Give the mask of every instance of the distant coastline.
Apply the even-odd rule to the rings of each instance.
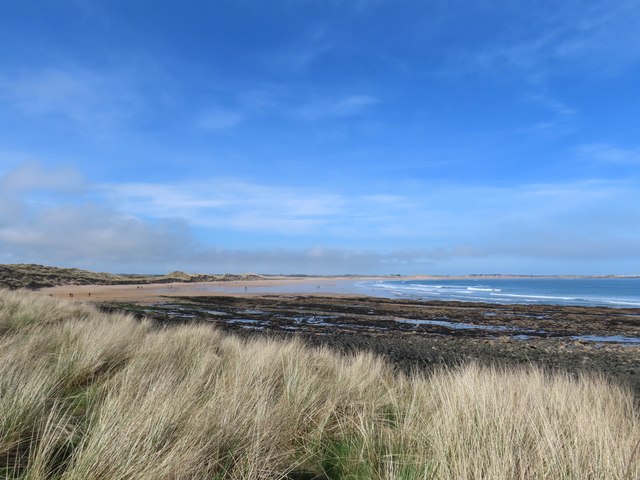
[[[178,270],[167,274],[106,273],[89,271],[77,268],[54,267],[36,264],[0,264],[0,288],[19,288],[36,289],[67,285],[147,285],[156,284],[214,282],[271,280],[336,280],[341,279],[364,280],[446,280],[538,278],[542,279],[619,278],[640,278],[640,274],[577,275],[571,274],[546,275],[522,274],[501,274],[497,273],[485,274],[477,273],[461,275],[423,274],[404,275],[398,274],[371,275],[359,274],[320,275],[310,274],[268,274],[246,273],[240,274],[218,273],[186,273]]]

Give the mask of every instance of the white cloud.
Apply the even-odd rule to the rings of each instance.
[[[124,262],[131,260],[136,262],[161,260],[167,254],[173,254],[181,248],[189,248],[191,243],[186,226],[177,222],[148,222],[116,212],[108,208],[90,204],[72,205],[67,204],[43,209],[33,213],[30,217],[13,225],[0,228],[0,243],[7,245],[29,257],[36,255],[57,260],[64,259],[93,259],[105,262],[109,261]]]
[[[387,193],[360,195],[324,192],[311,193],[302,189],[281,188],[230,182],[212,182],[208,187],[191,185],[173,186],[182,195],[164,195],[165,188],[135,187],[130,189],[153,194],[147,198],[136,197],[131,208],[141,214],[171,215],[177,211],[189,224],[217,231],[232,232],[272,233],[287,242],[297,237],[296,244],[319,238],[328,243],[365,247],[377,252],[384,246],[421,245],[419,258],[445,262],[449,259],[511,254],[539,258],[559,258],[565,250],[573,253],[567,257],[589,259],[640,255],[640,232],[628,227],[640,223],[640,215],[633,207],[640,199],[633,186],[625,182],[588,180],[565,183],[534,184],[500,188],[453,185],[430,185],[404,190],[403,195]],[[147,205],[157,203],[161,197],[166,202],[161,209],[147,209]],[[170,203],[172,198],[179,198],[175,206]]]
[[[83,190],[85,186],[85,181],[79,172],[74,168],[46,169],[40,162],[29,162],[19,165],[18,167],[7,172],[0,178],[0,188],[6,192],[35,191],[53,191],[60,192],[77,193]]]
[[[490,258],[532,259],[534,263],[551,260],[593,262],[626,260],[631,267],[640,255],[640,213],[635,206],[640,204],[640,195],[631,182],[595,180],[496,187],[453,185],[396,186],[395,191],[368,192],[365,196],[352,193],[257,184],[217,179],[171,184],[136,183],[93,187],[77,171],[48,169],[33,163],[0,175],[0,193],[0,261],[54,263],[124,271],[161,271],[178,268],[196,271],[242,271],[326,273],[418,271],[423,268],[442,268],[466,260],[487,266]],[[283,248],[268,248],[260,242],[266,238]],[[239,239],[245,248],[232,248]]]
[[[176,220],[147,221],[114,209],[110,206],[89,201],[84,193],[90,191],[91,185],[74,169],[47,169],[38,163],[28,163],[0,175],[0,260],[53,262],[57,261],[74,263],[78,260],[107,262],[148,261],[161,260],[165,255],[172,254],[180,248],[188,248],[192,242],[190,230],[183,222]]]
[[[320,227],[329,224],[332,218],[344,213],[343,207],[345,200],[340,194],[316,192],[310,189],[262,185],[232,180],[211,179],[207,181],[171,185],[155,184],[130,184],[108,185],[103,187],[106,193],[119,208],[139,215],[158,217],[178,217],[187,219],[193,225],[212,228],[229,228],[246,231],[265,231],[286,234],[306,234],[314,232]]]

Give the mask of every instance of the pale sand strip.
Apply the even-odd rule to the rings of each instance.
[[[361,281],[372,280],[394,280],[425,279],[430,277],[420,276],[405,277],[359,276],[357,277],[276,277],[260,280],[225,281],[190,283],[171,283],[136,285],[70,285],[51,287],[38,290],[44,294],[59,298],[72,298],[76,300],[97,302],[120,301],[142,303],[151,303],[161,301],[167,296],[259,296],[271,293],[280,295],[313,294],[327,296],[334,296],[354,295],[348,292],[342,294],[334,291],[323,291],[322,287],[334,287],[340,283],[344,282],[345,286]],[[256,288],[277,287],[299,285],[299,289],[287,288],[288,292],[275,292],[256,291]],[[320,286],[317,292],[313,291],[316,286]]]

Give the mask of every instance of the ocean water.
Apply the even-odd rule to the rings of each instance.
[[[429,300],[481,302],[507,304],[541,304],[591,306],[605,306],[626,308],[640,308],[640,278],[621,278],[486,278],[423,280],[406,280],[373,282],[369,285],[374,295]]]

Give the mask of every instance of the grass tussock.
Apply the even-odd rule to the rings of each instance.
[[[400,375],[373,355],[340,356],[325,349],[308,349],[298,341],[239,340],[203,326],[158,329],[125,315],[102,314],[91,307],[27,293],[0,291],[0,478],[43,479],[260,479],[264,478],[461,479],[639,479],[640,462],[633,449],[640,436],[640,419],[630,391],[597,377],[572,378],[559,374],[549,375],[536,368],[512,371],[466,366],[430,375]]]

